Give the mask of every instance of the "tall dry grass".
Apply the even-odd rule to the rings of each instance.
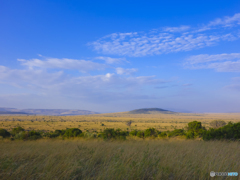
[[[74,139],[76,140],[49,140],[27,141],[0,141],[0,179],[14,180],[19,179],[96,179],[105,180],[122,179],[126,180],[139,179],[187,179],[192,180],[197,179],[201,180],[208,179],[213,179],[209,176],[210,171],[221,172],[236,172],[240,173],[240,142],[230,142],[210,141],[210,142],[183,140],[143,140],[111,141],[89,140]],[[216,179],[224,179],[221,176]],[[238,176],[232,179],[239,179]]]

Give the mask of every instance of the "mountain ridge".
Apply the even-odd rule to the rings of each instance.
[[[127,112],[130,114],[155,114],[159,113],[168,114],[173,114],[177,112],[175,112],[159,108],[140,108],[142,109],[137,109],[130,111]]]
[[[99,113],[91,111],[86,110],[68,109],[24,109],[10,108],[6,108],[0,107],[0,114],[17,114],[34,115],[52,115],[59,116],[76,115],[84,115],[95,114],[99,114]]]

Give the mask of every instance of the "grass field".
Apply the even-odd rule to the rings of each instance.
[[[220,172],[239,172],[240,168],[240,142],[235,142],[205,141],[187,140],[140,140],[118,141],[86,140],[74,139],[72,140],[48,140],[26,141],[0,141],[0,179],[6,180],[27,179],[94,179],[105,180],[122,179],[126,180],[139,179],[169,179],[174,180],[184,179],[195,180],[193,179],[203,180],[212,179],[209,174],[211,171]],[[240,179],[239,176],[230,178],[216,177],[214,179]]]
[[[25,141],[22,140],[0,139],[0,179],[6,180],[27,179],[98,179],[103,180],[122,179],[127,180],[144,179],[187,179],[191,180],[196,179],[200,180],[207,179],[212,179],[209,174],[211,171],[220,172],[236,172],[240,173],[240,141],[204,141],[200,139],[190,140],[181,137],[171,138],[157,138],[153,139],[147,138],[143,139],[136,137],[128,136],[126,141],[112,140],[105,141],[101,139],[75,138],[72,139],[62,138],[49,139],[45,138],[33,141],[29,140]],[[131,129],[144,130],[148,128],[155,128],[161,131],[173,130],[175,128],[182,128],[186,127],[188,122],[195,121],[200,121],[204,126],[208,128],[211,121],[216,120],[230,121],[235,123],[240,121],[240,114],[151,114],[140,114],[112,113],[110,114],[101,114],[82,116],[19,116],[21,115],[10,116],[4,115],[0,116],[0,127],[10,131],[15,127],[20,126],[27,130],[43,130],[52,131],[58,129],[74,128],[76,127],[84,131],[98,131],[108,128],[121,128],[123,131],[129,128],[125,123],[130,120],[133,121]],[[239,175],[238,177],[215,177],[215,179],[240,179]]]
[[[226,122],[240,122],[240,114],[235,113],[217,114],[193,114],[189,113],[169,114],[139,114],[117,113],[110,113],[108,114],[103,114],[75,116],[18,116],[10,116],[4,115],[0,116],[0,127],[5,129],[10,130],[15,127],[20,126],[27,130],[45,130],[52,131],[58,129],[74,128],[78,128],[85,132],[86,130],[93,131],[98,131],[102,130],[106,128],[119,128],[123,130],[129,128],[125,123],[130,120],[134,121],[133,122],[131,128],[134,129],[143,130],[149,128],[154,128],[160,131],[172,130],[175,128],[182,128],[186,127],[188,122],[194,121],[194,120],[202,122],[202,125],[208,128],[211,121],[216,120],[223,120]]]

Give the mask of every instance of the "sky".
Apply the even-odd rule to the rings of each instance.
[[[240,0],[196,1],[150,1],[120,0],[111,1],[46,0],[37,1],[23,0],[9,0],[0,2],[0,107],[43,109],[74,109],[89,110],[102,113],[127,111],[140,108],[161,108],[181,112],[219,113],[230,112],[240,112]]]

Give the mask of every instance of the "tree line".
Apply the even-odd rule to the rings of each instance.
[[[206,141],[209,140],[221,140],[226,139],[235,140],[240,139],[240,123],[234,123],[230,122],[227,124],[223,121],[214,121],[209,124],[213,127],[207,130],[201,123],[202,122],[194,121],[188,123],[187,129],[175,129],[172,131],[160,131],[154,128],[149,128],[145,130],[137,130],[137,129],[129,131],[125,131],[120,129],[107,128],[100,132],[94,131],[96,132],[88,132],[90,131],[83,132],[77,128],[68,128],[64,130],[55,130],[54,132],[34,131],[36,130],[27,131],[20,127],[13,128],[10,132],[5,129],[0,129],[0,135],[4,138],[9,138],[12,140],[34,140],[42,138],[55,138],[59,137],[64,138],[80,137],[87,138],[101,138],[106,140],[109,139],[116,139],[125,140],[129,136],[133,137],[135,136],[141,138],[169,138],[179,136],[187,138],[185,139],[190,139],[201,138]],[[131,126],[131,121],[127,126]]]

